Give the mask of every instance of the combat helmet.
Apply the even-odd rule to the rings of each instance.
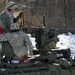
[[[16,10],[17,6],[17,4],[15,2],[11,1],[7,4],[6,8],[7,10],[12,9]]]
[[[10,30],[15,31],[15,30],[19,30],[19,25],[16,23],[12,23],[10,29]]]

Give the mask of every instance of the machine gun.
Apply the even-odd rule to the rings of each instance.
[[[36,42],[36,46],[40,54],[40,57],[38,57],[40,61],[41,59],[44,63],[45,62],[53,63],[56,59],[63,58],[69,59],[70,57],[70,50],[69,49],[65,50],[67,49],[63,50],[64,49],[58,50],[60,49],[56,48],[56,42],[58,42],[58,38],[57,37],[60,33],[59,29],[60,31],[61,29],[61,31],[65,29],[50,28],[49,27],[45,25],[45,17],[44,15],[43,22],[43,26],[37,27],[36,27],[35,31],[36,29],[35,34]],[[59,54],[59,58],[58,56]],[[69,28],[69,30],[70,30],[70,29]]]
[[[56,43],[58,40],[57,35],[61,34],[58,32],[58,31],[54,29],[50,29],[50,28],[46,26],[47,27],[43,26],[36,29],[36,42],[37,42],[36,46],[40,54],[40,57],[39,57],[34,60],[39,59],[37,60],[42,60],[43,62],[47,62],[51,63],[55,62],[56,59],[63,58],[69,59],[70,57],[70,50],[68,49],[62,50],[64,49],[58,50],[60,49],[56,48]]]

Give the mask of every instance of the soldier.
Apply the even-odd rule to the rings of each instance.
[[[11,30],[10,29],[11,24],[14,23],[14,15],[13,14],[16,10],[17,6],[15,2],[11,1],[7,4],[7,5],[4,11],[1,13],[0,18],[0,25],[2,25],[2,28],[4,32],[7,31]]]
[[[31,42],[28,36],[27,36],[27,34],[24,32],[23,31],[19,31],[19,26],[17,24],[13,24],[11,25],[11,30],[12,32],[10,32],[0,35],[0,42],[5,42],[5,41],[8,41],[12,48],[12,50],[6,46],[1,47],[4,49],[2,49],[3,51],[2,51],[2,56],[4,56],[4,54],[7,59],[14,59],[15,58],[15,59],[23,59],[25,55],[32,55],[33,54],[33,47]],[[12,56],[13,55],[12,52],[14,53],[15,56],[14,58],[11,58]],[[4,47],[6,47],[5,49]],[[5,43],[4,43],[5,44]],[[7,45],[7,44],[6,45]],[[13,50],[13,51],[12,51]]]

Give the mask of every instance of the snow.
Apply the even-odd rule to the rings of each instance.
[[[70,49],[71,51],[71,56],[73,60],[75,56],[75,34],[73,34],[69,32],[67,34],[65,33],[61,34],[57,36],[59,40],[56,44],[56,48],[57,47],[60,49]]]
[[[56,46],[57,48],[65,50],[66,49],[70,49],[71,51],[71,56],[73,60],[75,56],[75,34],[73,34],[69,32],[68,33],[64,33],[60,34],[57,36],[59,40],[56,44]],[[28,35],[29,37],[32,43],[32,44],[36,50],[36,44],[34,36],[33,38],[29,33]]]
[[[30,35],[32,34],[27,34],[29,37],[32,43],[34,51],[35,49],[36,51],[36,45],[35,38]]]

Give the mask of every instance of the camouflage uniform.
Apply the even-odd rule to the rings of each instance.
[[[15,57],[20,58],[21,58],[25,55],[29,54],[33,54],[32,48],[33,48],[32,44],[28,36],[27,37],[27,33],[26,35],[23,31],[18,31],[16,32],[11,32],[4,34],[0,35],[0,41],[9,41],[9,42],[13,49],[15,56]]]
[[[14,17],[12,13],[7,11],[6,9],[0,16],[0,23],[2,26],[3,30],[10,30],[10,27],[13,22],[14,18]]]
[[[7,5],[4,11],[1,13],[0,18],[0,25],[2,25],[3,30],[10,30],[10,27],[13,22],[14,24],[14,16],[12,12],[8,11],[8,9],[12,9],[15,10],[17,6],[15,2],[11,1],[7,4]]]

